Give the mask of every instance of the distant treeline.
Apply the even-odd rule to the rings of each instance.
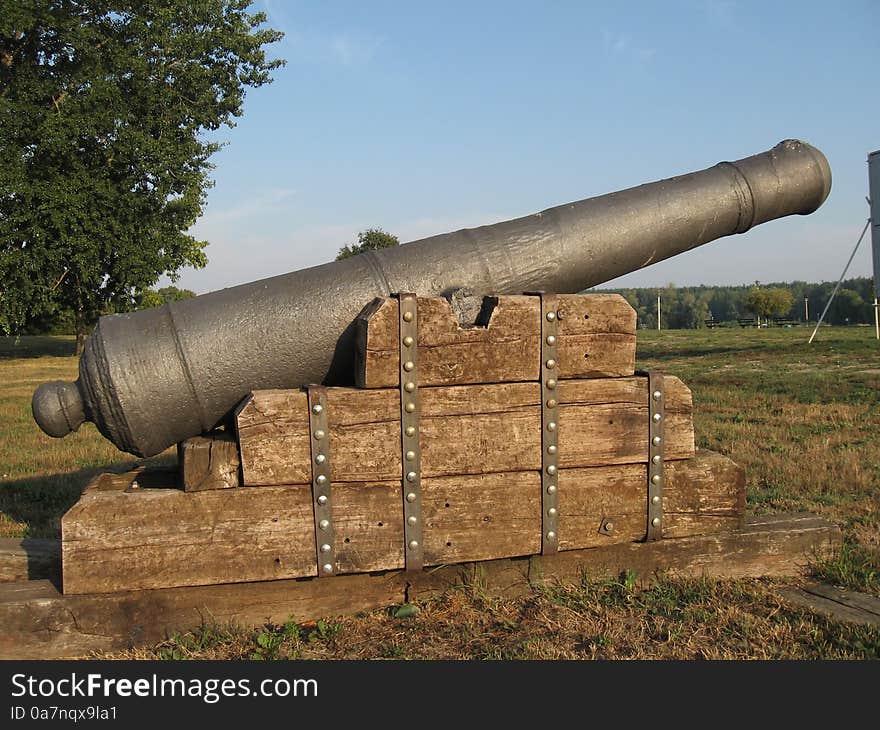
[[[774,313],[770,320],[788,320],[794,323],[805,323],[807,306],[810,321],[815,323],[821,314],[834,288],[835,282],[814,283],[790,282],[732,286],[708,286],[680,287],[670,284],[662,288],[595,289],[590,291],[614,291],[624,296],[638,313],[638,328],[657,328],[657,296],[661,298],[661,328],[666,329],[690,329],[706,327],[709,323],[737,325],[739,319],[757,318],[756,312],[750,310],[747,304],[754,296],[754,289],[780,289],[790,292],[791,304],[787,311]],[[847,325],[873,323],[873,284],[870,278],[863,277],[844,280],[825,318],[826,323],[834,325]]]

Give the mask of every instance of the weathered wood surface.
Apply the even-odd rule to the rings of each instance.
[[[541,557],[464,564],[429,570],[415,576],[399,571],[304,580],[288,580],[89,595],[62,596],[48,580],[0,584],[0,659],[43,659],[82,656],[92,651],[127,648],[159,642],[171,634],[213,621],[255,625],[267,620],[282,622],[292,616],[299,621],[353,613],[423,598],[459,583],[477,581],[489,594],[510,596],[527,592],[531,584],[580,581],[584,572],[596,579],[615,577],[628,568],[647,580],[657,569],[683,575],[727,577],[786,576],[799,575],[810,558],[826,555],[841,543],[838,527],[811,515],[778,515],[748,519],[743,530],[642,543],[617,544]]]
[[[62,519],[65,593],[88,593],[314,576],[316,560],[310,486],[302,485],[183,493],[177,489],[129,489],[117,478],[113,489],[90,490]],[[540,552],[541,518],[541,483],[539,471],[423,478],[422,483],[424,564],[434,565],[530,554]],[[646,531],[646,464],[559,470],[560,548],[569,550],[643,539]],[[337,573],[377,571],[404,567],[401,482],[395,481],[334,483],[332,494]],[[701,451],[694,459],[669,463],[665,490],[668,513],[664,535],[674,537],[734,529],[740,525],[744,506],[743,469],[722,455]],[[609,520],[615,525],[611,532],[601,530]]]
[[[462,326],[445,297],[418,298],[418,337],[420,381],[423,386],[529,381],[540,379],[541,341],[541,315],[539,298],[535,296],[486,297],[478,326]],[[616,294],[559,295],[558,349],[560,378],[620,377],[634,374],[636,333],[636,314],[624,298]],[[355,382],[360,388],[399,388],[398,301],[394,298],[381,298],[368,305],[357,320]]]
[[[778,589],[778,593],[786,600],[798,606],[804,607],[814,612],[826,615],[838,620],[853,623],[880,626],[880,598],[820,583],[811,582],[800,586],[789,586]]]
[[[531,470],[541,469],[541,433],[540,384],[536,382],[421,388],[421,464],[423,477]],[[644,376],[612,379],[566,380],[558,382],[559,416],[559,465],[565,468],[646,462],[648,421],[647,380]],[[362,390],[329,387],[327,412],[329,425],[331,478],[333,482],[398,479],[401,473],[400,436],[400,403],[398,390]],[[309,483],[311,479],[307,397],[303,391],[267,390],[253,392],[238,409],[236,419],[244,485],[249,486]],[[690,459],[694,451],[691,391],[675,376],[666,376],[666,459]]]
[[[63,585],[65,593],[103,592],[171,585],[193,585],[307,576],[316,572],[310,489],[304,486],[276,487],[258,490],[234,489],[186,493],[176,488],[149,488],[149,473],[134,473],[126,479],[118,476],[103,481],[99,479],[62,518]],[[175,486],[175,472],[166,472],[166,487]],[[141,487],[130,489],[133,478]]]
[[[23,539],[0,538],[0,582],[14,582],[41,579],[58,579],[60,572],[61,545],[58,539],[49,539],[27,538]]]
[[[237,442],[232,432],[217,431],[208,435],[190,438],[178,444],[178,463],[180,471],[180,483],[187,492],[207,490],[235,488],[240,486],[240,462]]]

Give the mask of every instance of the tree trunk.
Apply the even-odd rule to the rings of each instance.
[[[82,308],[77,308],[75,315],[76,347],[76,355],[78,358],[82,354],[87,336],[85,318],[84,318]]]

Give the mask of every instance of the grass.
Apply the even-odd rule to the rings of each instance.
[[[252,629],[207,624],[195,631],[175,636],[153,648],[114,653],[113,659],[436,659],[532,660],[559,659],[880,659],[880,628],[840,623],[787,604],[774,592],[774,582],[757,580],[726,581],[661,577],[651,587],[641,587],[628,575],[614,581],[591,581],[537,590],[521,599],[489,598],[473,586],[460,587],[418,604],[418,613],[401,619],[399,609],[379,610],[326,623],[297,624],[293,619]]]
[[[651,585],[638,585],[630,578],[546,589],[518,599],[496,600],[483,596],[477,588],[453,591],[404,611],[377,611],[332,622],[268,624],[258,629],[207,625],[198,631],[179,635],[151,649],[113,655],[158,658],[584,658],[878,658],[878,630],[839,623],[787,605],[775,595],[773,581],[696,581],[666,576]],[[817,578],[880,596],[880,362],[880,347],[869,328],[824,328],[810,346],[806,328],[639,332],[638,366],[678,375],[693,391],[698,445],[727,454],[747,469],[747,509],[753,513],[811,511],[841,525],[845,539],[841,552],[812,566]],[[91,475],[106,470],[125,470],[142,461],[117,451],[89,423],[63,441],[43,436],[30,415],[30,394],[43,381],[77,377],[72,338],[0,339],[0,537],[58,537],[60,516],[75,502]],[[174,460],[171,452],[156,459]]]
[[[90,478],[103,471],[125,471],[144,461],[122,452],[101,436],[92,423],[86,423],[75,433],[62,440],[53,439],[42,433],[33,420],[30,405],[32,393],[42,383],[54,380],[75,380],[78,376],[74,337],[42,337],[0,338],[0,537],[60,537],[60,517],[75,503]],[[172,456],[170,452],[150,462],[168,461]]]

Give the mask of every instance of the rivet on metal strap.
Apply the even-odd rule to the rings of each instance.
[[[654,371],[647,371],[649,413],[648,432],[649,439],[648,443],[647,486],[648,503],[647,508],[647,527],[646,540],[651,541],[662,538],[663,526],[663,497],[665,477],[664,468],[664,446],[665,398],[663,373]]]
[[[422,514],[421,505],[420,432],[419,426],[420,414],[418,340],[418,311],[416,294],[400,292],[397,296],[399,307],[399,326],[401,429],[401,451],[404,528],[404,550],[405,566],[407,570],[421,570],[423,566]]]
[[[319,577],[331,575],[336,571],[334,529],[332,518],[331,479],[327,398],[326,387],[312,385],[307,388],[309,411],[309,427],[310,431],[312,488],[317,564],[317,573]]]
[[[559,402],[556,390],[558,374],[558,297],[553,294],[540,293],[541,311],[541,361],[542,467],[541,473],[542,483],[542,555],[557,553],[559,546],[558,513],[558,428]]]

